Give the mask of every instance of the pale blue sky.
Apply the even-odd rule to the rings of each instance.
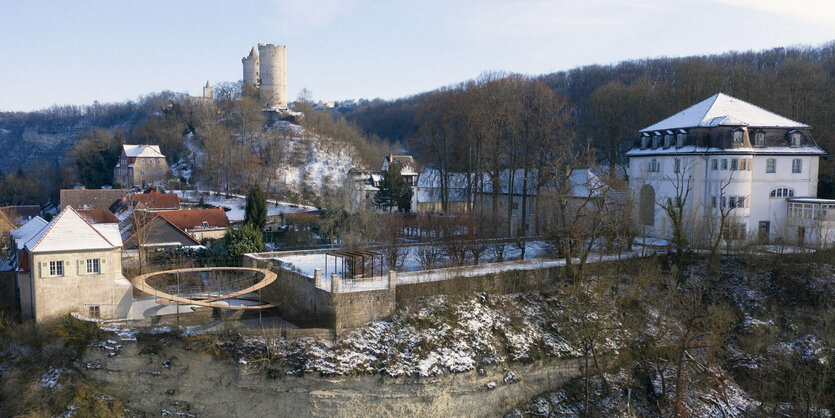
[[[709,1],[619,0],[549,1],[540,0],[434,1],[413,2],[380,0],[264,1],[61,1],[0,0],[0,111],[37,109],[55,104],[84,104],[127,100],[164,89],[198,94],[204,82],[235,81],[241,79],[241,58],[258,42],[287,44],[288,90],[291,100],[306,86],[316,99],[395,98],[467,80],[489,70],[541,74],[593,63],[608,64],[625,59],[714,53],[804,44],[817,45],[835,38],[835,0],[713,0]]]

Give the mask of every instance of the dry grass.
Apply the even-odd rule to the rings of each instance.
[[[62,415],[72,410],[74,416],[119,416],[124,412],[121,402],[108,394],[106,389],[87,380],[80,372],[78,360],[89,346],[103,337],[102,331],[93,323],[77,320],[68,314],[43,323],[12,323],[0,320],[0,364],[4,369],[3,383],[0,387],[0,416],[51,416]]]

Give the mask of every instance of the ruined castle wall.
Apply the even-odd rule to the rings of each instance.
[[[288,105],[287,94],[286,71],[286,47],[282,45],[262,44],[258,45],[260,64],[260,89],[259,98],[262,109],[286,109]]]
[[[249,59],[245,57],[242,59],[243,69],[243,84],[251,86],[257,86],[259,81],[260,76],[259,69],[259,59]]]

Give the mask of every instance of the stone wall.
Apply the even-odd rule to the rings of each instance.
[[[263,300],[275,305],[280,316],[290,322],[300,327],[307,328],[334,328],[336,324],[334,304],[330,292],[315,287],[313,280],[300,274],[277,267],[269,266],[270,270],[276,273],[278,277],[275,282],[262,289]]]
[[[395,300],[395,293],[394,289],[380,289],[368,291],[345,293],[337,293],[334,302],[335,320],[334,329],[338,335],[345,330],[358,327],[367,322],[378,320],[391,316],[394,312],[396,307]]]
[[[350,329],[358,327],[368,322],[388,317],[394,313],[397,303],[417,297],[441,294],[463,294],[477,292],[496,294],[507,294],[547,290],[564,278],[564,267],[553,262],[536,264],[528,261],[516,262],[515,270],[506,267],[515,262],[501,263],[504,270],[498,271],[497,265],[483,265],[485,274],[467,277],[467,273],[473,274],[474,266],[466,266],[422,272],[402,273],[399,281],[395,275],[389,276],[389,288],[347,292],[339,290],[339,280],[336,287],[328,291],[316,286],[315,279],[274,266],[270,259],[264,258],[264,254],[245,255],[242,264],[248,267],[268,268],[278,274],[277,281],[263,289],[264,300],[276,305],[280,316],[301,328],[326,328],[334,330],[337,336]],[[585,264],[586,274],[596,274],[609,267],[613,260]]]
[[[403,301],[422,296],[430,296],[440,294],[458,294],[474,292],[483,292],[497,294],[506,294],[545,290],[562,277],[562,266],[541,269],[525,270],[512,270],[473,277],[453,277],[449,279],[424,282],[420,283],[398,284],[396,288],[396,301]]]

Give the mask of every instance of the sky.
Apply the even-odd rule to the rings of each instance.
[[[148,93],[169,90],[199,95],[205,82],[232,82],[242,79],[241,58],[260,42],[287,45],[288,96],[292,101],[303,87],[311,90],[314,100],[340,100],[354,98],[398,98],[471,79],[486,71],[504,71],[535,75],[593,64],[611,64],[628,59],[698,55],[800,45],[817,46],[835,39],[835,0],[558,0],[404,1],[320,0],[226,1],[206,0],[80,1],[0,0],[0,111],[26,111],[57,105],[135,100]]]

